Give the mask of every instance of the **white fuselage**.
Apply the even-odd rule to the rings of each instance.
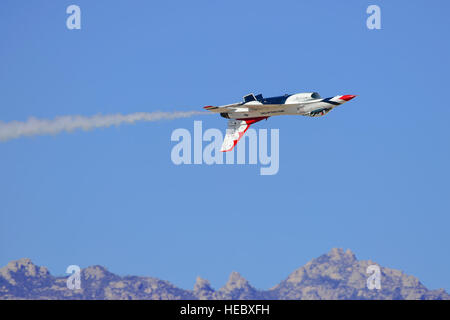
[[[288,96],[283,104],[278,104],[264,103],[260,101],[252,101],[242,104],[238,107],[235,107],[233,112],[230,112],[226,115],[231,119],[241,119],[263,117],[268,117],[282,115],[296,115],[311,116],[315,117],[324,115],[333,109],[333,108],[346,102],[346,100],[342,100],[341,98],[346,96],[337,96],[330,98],[323,99],[319,97],[315,96],[311,93],[301,93]]]
[[[243,136],[250,125],[273,116],[284,115],[299,115],[315,117],[323,116],[334,108],[354,98],[354,95],[343,95],[322,99],[318,93],[313,92],[311,93],[300,93],[296,94],[265,98],[260,94],[256,95],[250,94],[243,97],[243,102],[235,103],[218,107],[209,105],[204,107],[207,111],[218,113],[223,117],[229,119],[228,126],[224,141],[221,148],[221,152],[226,152],[231,151],[239,140]]]

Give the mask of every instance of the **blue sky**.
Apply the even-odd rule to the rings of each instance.
[[[183,119],[19,139],[0,143],[0,265],[25,256],[49,268],[53,274],[62,275],[69,264],[106,266],[111,272],[159,277],[184,288],[192,288],[197,274],[210,280],[215,288],[223,286],[232,270],[238,271],[256,287],[266,289],[287,277],[290,272],[334,247],[351,248],[359,259],[372,259],[383,266],[400,269],[419,278],[427,287],[450,289],[450,263],[449,136],[448,82],[450,47],[449,41],[448,1],[113,1],[2,1],[0,5],[0,120],[4,122],[75,114],[86,115],[148,111],[186,111],[238,101],[250,91],[268,96],[299,92],[318,91],[325,97],[341,94],[358,94],[356,99],[321,118],[276,117],[257,124],[255,128],[280,128],[280,170],[276,176],[259,176],[259,165],[174,165],[170,159],[172,131],[177,128],[193,129],[193,120],[203,120],[203,128],[226,128],[226,121],[218,116]],[[72,3],[81,6],[82,30],[66,29],[66,7]],[[366,29],[366,7],[372,3],[381,6],[382,30]]]

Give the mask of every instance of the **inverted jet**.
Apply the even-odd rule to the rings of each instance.
[[[353,99],[356,95],[340,95],[329,98],[321,98],[317,92],[308,93],[286,94],[282,96],[264,98],[261,93],[257,95],[251,94],[244,96],[242,102],[220,106],[206,106],[203,108],[214,113],[218,113],[223,117],[229,119],[228,124],[228,128],[221,149],[222,152],[226,152],[231,151],[250,126],[250,125],[273,116],[284,115],[300,115],[314,117],[322,116],[326,114],[336,107]]]

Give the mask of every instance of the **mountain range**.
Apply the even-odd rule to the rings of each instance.
[[[429,290],[414,276],[404,274],[402,271],[379,266],[381,288],[369,290],[367,286],[367,278],[371,275],[366,273],[368,265],[378,265],[370,260],[361,261],[349,250],[333,248],[330,252],[310,261],[290,274],[287,278],[269,290],[260,290],[255,288],[237,272],[232,272],[227,283],[218,290],[212,288],[209,281],[198,277],[192,291],[178,288],[169,282],[151,277],[129,276],[119,276],[108,271],[105,267],[97,265],[82,269],[80,275],[81,289],[68,289],[67,284],[68,276],[60,277],[52,276],[46,267],[35,265],[30,259],[24,258],[10,262],[0,270],[0,299],[99,299],[103,300],[136,299],[167,300],[171,299],[192,300],[206,300],[229,299],[236,300],[275,299],[301,300],[330,299],[336,300],[343,299],[364,299],[377,300],[381,299],[412,300],[450,300],[450,295],[443,290]]]

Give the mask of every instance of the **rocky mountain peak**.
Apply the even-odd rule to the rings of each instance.
[[[213,293],[214,289],[211,286],[209,281],[198,276],[196,279],[196,282],[194,286],[194,292],[205,291],[212,291]]]
[[[353,267],[358,261],[354,253],[348,249],[345,251],[341,248],[332,248],[328,253],[310,261],[307,264],[291,273],[286,280],[286,282],[294,284],[304,283],[316,278],[319,278],[325,276],[335,280],[343,280],[346,276],[346,270]]]
[[[200,277],[197,277],[193,292],[194,296],[201,300],[208,300],[213,298],[215,292],[213,288],[211,286],[209,281]]]
[[[12,274],[19,274],[26,277],[47,277],[50,273],[46,267],[40,267],[36,265],[28,258],[22,258],[20,259],[9,262],[6,266],[0,269],[0,275],[7,277]]]
[[[99,265],[95,265],[86,268],[82,270],[82,273],[85,279],[92,280],[101,280],[105,278],[113,275],[112,273],[108,271],[105,267]]]
[[[346,261],[351,263],[357,261],[355,254],[349,249],[348,248],[345,252],[342,248],[332,248],[328,254],[327,254],[329,258],[333,261],[339,261],[346,260]]]
[[[241,299],[262,299],[263,294],[262,296],[261,292],[252,287],[246,279],[241,276],[238,272],[232,272],[225,286],[218,290],[217,294],[215,296],[219,299],[234,299],[232,300]]]
[[[225,288],[230,289],[239,289],[244,288],[249,286],[249,285],[248,281],[244,278],[237,272],[234,271],[230,274],[228,282],[226,283]]]
[[[0,269],[0,299],[147,299],[248,299],[252,300],[265,299],[372,299],[376,300],[391,299],[399,300],[403,299],[414,300],[443,299],[450,300],[450,295],[443,290],[428,290],[418,279],[399,270],[381,267],[381,289],[371,290],[367,289],[367,266],[376,264],[370,260],[358,261],[352,251],[334,248],[326,254],[312,260],[302,267],[290,274],[288,278],[269,290],[258,290],[253,287],[237,272],[232,272],[225,286],[216,291],[211,286],[209,281],[198,277],[193,290],[185,290],[178,288],[166,281],[147,277],[128,276],[122,277],[109,272],[106,268],[97,265],[83,269],[81,279],[81,290],[72,290],[66,287],[67,276],[55,277],[49,274],[47,268],[34,265],[30,259],[21,259],[9,262],[6,266]]]

